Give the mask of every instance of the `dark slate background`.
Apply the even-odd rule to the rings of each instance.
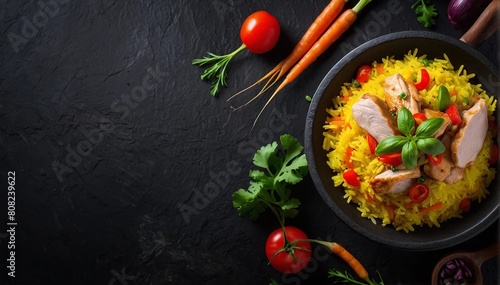
[[[303,97],[312,94],[326,72],[352,48],[372,38],[396,31],[423,30],[410,7],[413,1],[401,0],[375,1],[363,12],[355,25],[295,82],[287,88],[271,103],[253,130],[251,125],[265,98],[233,113],[226,98],[255,80],[284,57],[328,1],[298,1],[188,0],[153,1],[53,0],[31,1],[2,0],[0,11],[0,131],[1,219],[4,228],[7,222],[7,171],[16,171],[16,278],[7,277],[7,228],[0,233],[0,284],[267,284],[272,277],[284,284],[333,284],[327,277],[328,268],[348,269],[344,263],[316,247],[311,265],[298,275],[283,276],[267,265],[264,248],[267,235],[279,226],[273,216],[267,214],[255,222],[238,216],[231,203],[231,194],[239,188],[247,186],[252,154],[258,148],[288,132],[303,141],[304,126],[308,103]],[[441,256],[455,250],[470,250],[484,247],[499,239],[497,223],[471,240],[448,249],[426,252],[404,252],[376,244],[349,229],[324,205],[309,177],[295,189],[302,202],[299,216],[289,223],[304,229],[311,237],[337,241],[358,256],[373,275],[378,270],[388,284],[429,284],[432,268]],[[203,69],[191,65],[192,59],[204,56],[207,51],[221,54],[230,52],[240,45],[239,28],[246,16],[263,8],[279,18],[282,30],[279,43],[273,51],[262,56],[243,51],[231,64],[227,88],[216,98],[209,95],[209,84],[198,79]],[[440,14],[434,31],[459,38],[462,32],[453,29],[446,17],[447,1],[435,1]],[[498,63],[498,40],[494,37],[479,48],[493,62]],[[492,259],[482,267],[490,283],[498,283],[498,259]],[[190,207],[190,214],[182,215],[179,207]],[[212,189],[209,197],[200,195],[206,187]]]

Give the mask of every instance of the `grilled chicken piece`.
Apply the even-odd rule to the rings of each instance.
[[[397,111],[403,107],[406,107],[413,114],[420,112],[420,102],[421,98],[416,88],[413,83],[409,83],[405,81],[403,77],[399,74],[396,74],[387,78],[384,83],[385,96],[385,100],[388,106],[390,111]],[[402,96],[403,92],[405,95]]]
[[[421,176],[420,168],[416,167],[416,168],[409,170],[398,170],[396,171],[388,170],[376,176],[372,179],[369,182],[375,192],[379,194],[393,193],[397,193],[402,192],[409,189],[415,182],[417,178]]]
[[[469,164],[474,162],[483,145],[487,133],[488,127],[487,108],[485,100],[482,99],[475,103],[473,107],[467,110],[462,113],[462,123],[457,133],[452,139],[451,148],[452,158],[455,165],[457,167],[463,168]]]
[[[440,137],[444,132],[448,130],[448,129],[451,125],[451,120],[447,114],[442,112],[430,109],[424,109],[423,112],[427,119],[434,118],[442,118],[444,119],[444,123],[436,133],[434,136],[436,138]]]
[[[444,180],[445,183],[449,184],[453,184],[463,179],[464,175],[464,169],[462,168],[457,167],[453,167],[450,172],[450,173]]]
[[[365,130],[379,142],[388,137],[398,134],[398,130],[394,123],[394,121],[384,101],[378,97],[370,94],[364,94],[352,107],[353,117],[359,126]]]
[[[423,168],[424,173],[430,177],[438,181],[443,181],[450,176],[451,170],[454,166],[451,156],[450,145],[451,147],[451,139],[448,135],[444,135],[441,141],[446,148],[444,153],[442,155],[442,161],[437,165],[433,165],[430,163],[425,164]]]

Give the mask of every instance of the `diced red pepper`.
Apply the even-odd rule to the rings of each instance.
[[[409,194],[410,200],[415,203],[419,203],[424,201],[428,197],[429,193],[429,189],[427,185],[426,184],[417,182],[410,187]]]
[[[413,117],[417,125],[417,126],[421,124],[423,121],[427,120],[427,118],[424,113],[417,113],[413,114]]]
[[[357,73],[356,80],[357,81],[360,83],[366,83],[368,80],[370,76],[371,68],[369,65],[363,65],[361,66],[360,66]]]
[[[401,164],[402,162],[401,152],[397,152],[395,153],[388,154],[382,155],[381,154],[378,158],[382,163],[394,166],[397,166]]]
[[[465,198],[461,201],[460,205],[460,209],[464,212],[469,212],[471,208],[471,199],[469,198]]]
[[[375,154],[375,150],[378,144],[378,143],[374,137],[369,134],[367,134],[367,140],[370,152],[370,154]]]
[[[360,185],[360,184],[357,173],[352,169],[349,169],[343,173],[343,177],[346,182],[350,185],[355,187],[359,187]]]
[[[453,125],[459,125],[462,123],[462,119],[459,112],[457,107],[455,104],[451,104],[445,111],[445,112],[449,117]]]
[[[443,155],[441,154],[436,155],[432,155],[428,154],[427,157],[429,161],[430,164],[435,166],[439,165],[442,161],[443,159]]]
[[[415,88],[416,87],[418,91],[426,89],[430,82],[430,76],[427,70],[423,68],[422,67],[421,72],[420,81],[415,84]]]

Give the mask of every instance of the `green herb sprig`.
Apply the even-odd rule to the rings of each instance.
[[[278,149],[278,143],[274,142],[260,148],[255,154],[253,158],[253,164],[261,169],[255,170],[250,170],[249,175],[251,179],[248,189],[239,189],[233,195],[233,205],[237,210],[240,215],[247,215],[252,219],[257,219],[260,215],[267,208],[271,209],[278,219],[281,225],[284,225],[285,218],[292,218],[296,216],[300,202],[297,198],[291,198],[291,190],[287,186],[299,183],[308,172],[308,167],[306,157],[303,153],[303,147],[300,142],[290,135],[286,134],[280,137],[281,149]]]
[[[424,27],[429,28],[435,25],[435,18],[438,14],[435,8],[435,5],[432,5],[428,4],[426,0],[417,0],[411,7],[415,12],[417,16],[417,21],[424,26]]]
[[[360,281],[354,278],[353,276],[346,272],[342,272],[336,269],[330,269],[328,272],[328,276],[329,278],[333,278],[337,279],[335,283],[345,283],[361,285],[384,285],[384,282],[379,272],[377,272],[379,276],[380,281],[379,282],[369,279],[364,281]]]
[[[208,66],[200,77],[203,80],[211,81],[211,85],[210,94],[215,97],[219,92],[221,86],[227,86],[227,82],[228,72],[227,73],[228,66],[231,61],[235,56],[246,48],[246,47],[243,43],[239,48],[232,52],[228,54],[222,55],[217,55],[208,51],[208,56],[201,58],[192,60],[192,65],[196,65],[201,67]]]
[[[437,132],[444,122],[444,118],[430,118],[421,123],[417,128],[414,134],[413,133],[415,129],[415,121],[411,112],[406,108],[404,107],[399,110],[397,117],[397,124],[399,131],[405,136],[393,136],[383,139],[377,146],[374,153],[378,156],[401,151],[402,160],[404,165],[407,169],[412,169],[416,167],[418,158],[419,151],[420,151],[426,154],[435,155],[441,154],[445,151],[445,147],[441,141],[433,137],[436,132]]]

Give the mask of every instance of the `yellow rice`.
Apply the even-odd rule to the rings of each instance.
[[[429,198],[420,203],[412,203],[406,192],[382,195],[375,194],[369,183],[370,179],[386,170],[386,166],[370,153],[364,130],[358,126],[352,115],[351,107],[363,94],[368,93],[384,99],[383,83],[386,77],[399,73],[408,81],[412,81],[424,65],[423,60],[427,55],[417,56],[418,49],[407,53],[402,60],[387,57],[378,62],[373,62],[369,81],[356,88],[350,83],[345,83],[341,88],[339,96],[333,96],[333,108],[327,110],[329,116],[324,126],[324,140],[323,147],[327,152],[327,163],[333,170],[333,179],[335,186],[343,186],[345,193],[344,197],[348,203],[355,203],[362,216],[385,226],[391,224],[398,230],[409,232],[414,231],[416,226],[439,227],[442,222],[451,218],[462,218],[462,212],[459,206],[462,199],[468,196],[473,201],[481,202],[489,193],[487,189],[497,171],[489,166],[490,149],[493,142],[493,135],[489,130],[483,146],[473,166],[466,166],[464,178],[455,184],[448,184],[427,178],[426,183],[430,190]],[[484,98],[487,104],[489,120],[494,120],[493,114],[496,107],[496,100],[482,89],[480,84],[473,84],[468,81],[476,75],[468,73],[462,65],[456,70],[445,53],[442,58],[430,59],[430,64],[425,67],[429,73],[432,81],[427,89],[420,91],[422,98],[422,108],[438,109],[436,99],[440,85],[445,85],[452,94],[452,101],[462,108],[470,102],[469,106],[479,98]],[[351,158],[361,183],[361,187],[352,187],[344,181],[342,174],[347,168],[345,164],[345,156],[348,146],[354,149]],[[418,212],[437,203],[442,203],[442,208],[423,214]],[[329,123],[335,116],[343,125]]]

